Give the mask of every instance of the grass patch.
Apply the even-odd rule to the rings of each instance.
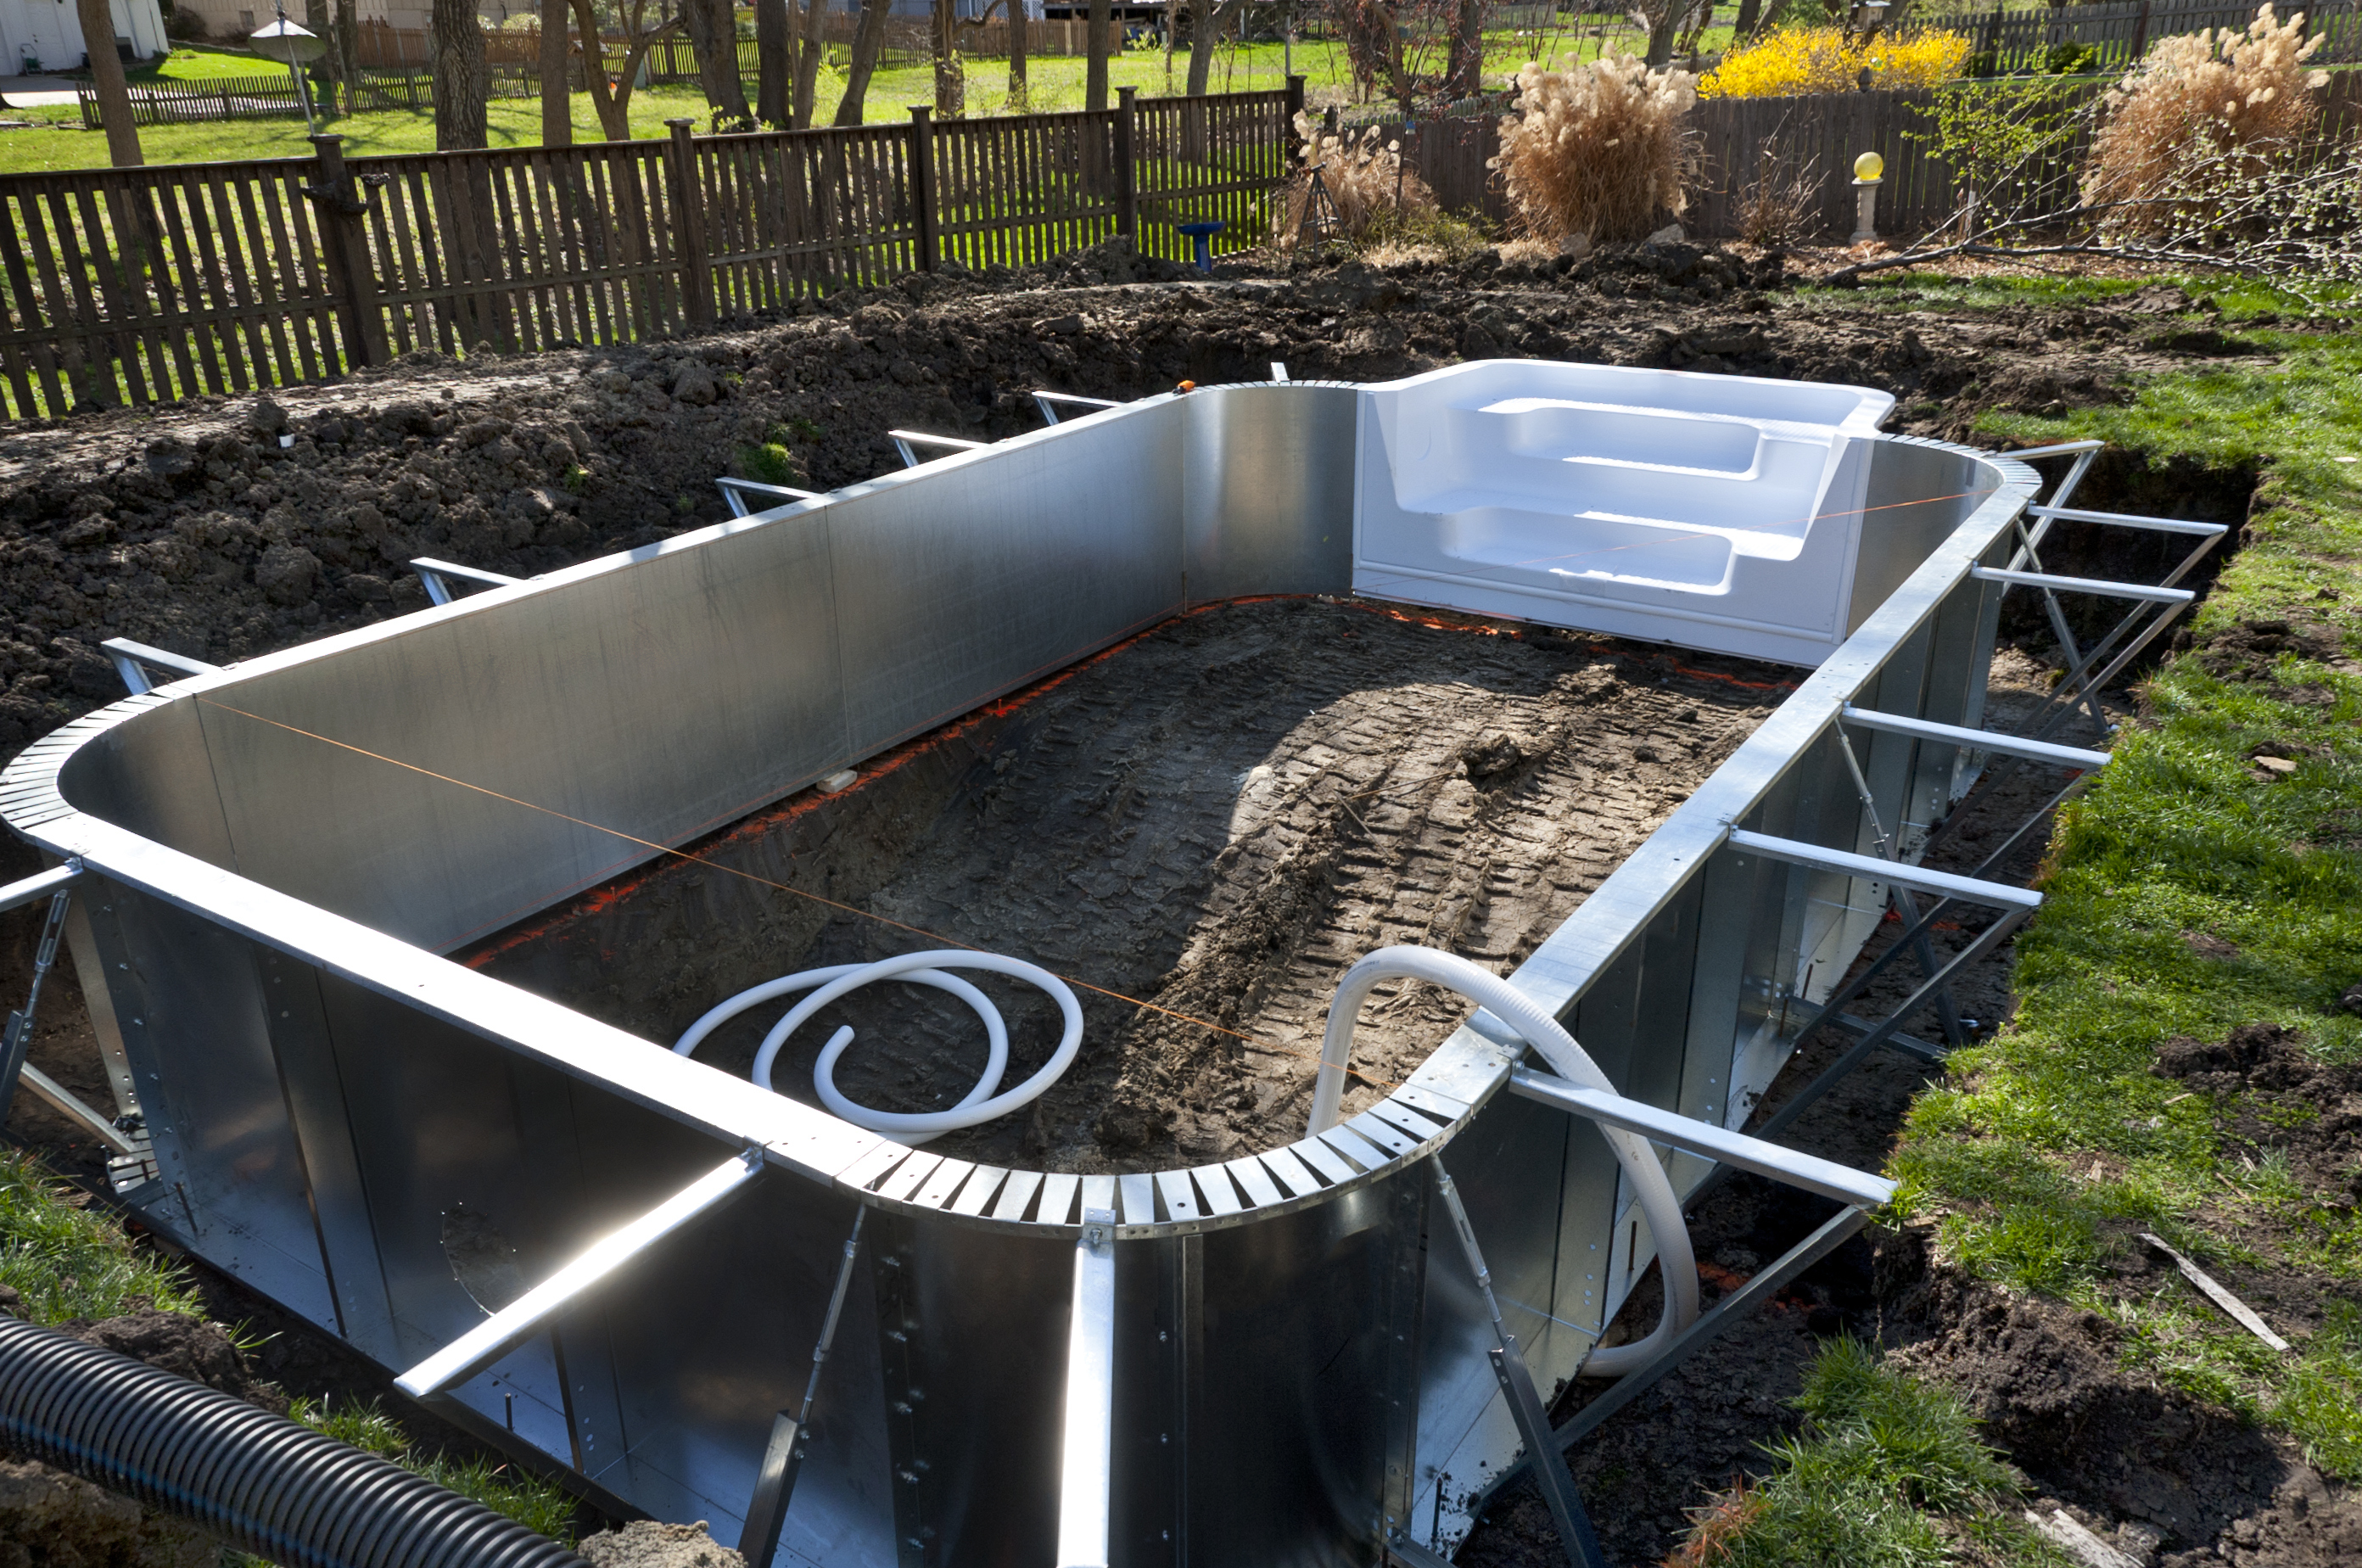
[[[419,1453],[399,1425],[372,1400],[331,1407],[298,1399],[290,1411],[293,1418],[326,1436],[398,1463],[422,1476],[519,1522],[543,1535],[569,1546],[575,1541],[575,1507],[572,1498],[556,1484],[481,1457],[464,1460]]]
[[[2339,1009],[2339,991],[2362,977],[2362,685],[2351,660],[2362,602],[2362,336],[2346,329],[2298,334],[2257,317],[2303,315],[2305,304],[2243,284],[2219,290],[2225,328],[2278,357],[2141,379],[2130,404],[2079,411],[2058,419],[1988,414],[1981,430],[2025,445],[2094,436],[2163,466],[2250,467],[2263,477],[2241,544],[2193,621],[2199,645],[2235,625],[2279,621],[2336,633],[2316,657],[2285,651],[2237,680],[2211,675],[2197,654],[2172,658],[2144,687],[2145,718],[2120,735],[2112,764],[2056,826],[2039,914],[2017,941],[2018,1017],[1993,1041],[1953,1055],[1948,1081],[1915,1103],[1893,1164],[1905,1209],[1937,1216],[1945,1254],[1980,1276],[2076,1301],[2118,1322],[2134,1364],[2169,1385],[2294,1435],[2325,1474],[2362,1483],[2362,1311],[2334,1300],[2319,1326],[2277,1322],[2296,1353],[2274,1356],[2176,1279],[2128,1297],[2107,1266],[2148,1229],[2221,1270],[2281,1269],[2331,1283],[2362,1279],[2362,1231],[2349,1192],[2308,1190],[2287,1165],[2231,1135],[2248,1097],[2203,1095],[2152,1072],[2160,1042],[2176,1035],[2219,1041],[2238,1024],[2278,1023],[2326,1062],[2362,1062],[2362,1021]],[[2108,297],[2137,283],[1985,281],[1895,284],[1888,298],[2067,304]],[[2251,764],[2260,747],[2298,760],[2294,771],[2267,779]],[[2274,1120],[2301,1123],[2308,1108],[2280,1100]]]
[[[19,1151],[0,1149],[0,1281],[22,1297],[21,1315],[39,1324],[55,1324],[76,1319],[103,1319],[119,1314],[131,1297],[145,1297],[160,1309],[203,1316],[204,1309],[182,1268],[138,1249],[111,1216],[84,1208],[85,1198],[65,1187],[33,1157]]]
[[[2030,1565],[2065,1561],[2023,1527],[1997,1511],[2021,1491],[2018,1475],[1976,1433],[1974,1424],[1955,1396],[1883,1365],[1873,1350],[1848,1337],[1826,1343],[1794,1406],[1806,1417],[1802,1434],[1764,1445],[1777,1465],[1770,1478],[1721,1495],[1693,1515],[1694,1526],[1668,1568],[1787,1568],[1806,1562],[1827,1568],[1931,1568],[1958,1560],[1959,1542],[1973,1541],[1985,1560]]]

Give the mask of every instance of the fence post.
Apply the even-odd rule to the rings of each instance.
[[[689,322],[700,325],[709,324],[714,319],[714,304],[707,259],[690,118],[669,118],[665,121],[670,135],[668,161],[677,246]]]
[[[1133,247],[1136,252],[1137,192],[1135,116],[1137,88],[1133,86],[1118,87],[1118,102],[1114,122],[1114,155],[1116,162],[1116,229],[1119,236],[1136,240]]]
[[[911,198],[916,233],[917,265],[921,271],[931,272],[937,269],[939,243],[930,106],[911,106],[909,110],[911,122]]]
[[[1289,134],[1292,138],[1297,117],[1303,113],[1305,106],[1307,78],[1302,75],[1290,75],[1286,78],[1286,111]]]
[[[2136,21],[2130,47],[2129,63],[2136,64],[2144,55],[2151,19],[2151,0],[2141,0]]]
[[[376,302],[375,277],[360,202],[344,161],[341,134],[318,134],[310,138],[315,149],[317,178],[308,192],[321,221],[324,253],[349,370],[388,362],[382,319]]]

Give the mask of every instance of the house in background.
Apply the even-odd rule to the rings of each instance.
[[[79,69],[86,53],[77,7],[66,0],[0,0],[0,75]],[[111,43],[126,59],[145,60],[165,52],[169,47],[159,0],[110,0],[115,37]]]

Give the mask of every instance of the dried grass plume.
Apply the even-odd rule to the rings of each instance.
[[[1684,118],[1695,99],[1695,76],[1683,71],[1649,71],[1639,59],[1618,53],[1565,72],[1549,72],[1529,61],[1519,72],[1514,111],[1500,123],[1500,152],[1492,161],[1524,230],[1545,240],[1580,234],[1596,242],[1641,238],[1686,208],[1684,181],[1694,157]]]
[[[1329,130],[1318,116],[1300,112],[1294,124],[1305,148],[1301,166],[1306,171],[1273,193],[1275,237],[1282,250],[1321,238],[1341,238],[1356,245],[1368,238],[1382,217],[1431,215],[1438,209],[1432,190],[1403,163],[1399,139],[1388,139],[1375,126],[1360,132]],[[1317,171],[1329,198],[1329,211],[1314,211],[1312,171]]]
[[[2309,91],[2326,85],[2327,74],[2304,68],[2326,38],[2304,41],[2302,12],[2280,25],[2266,3],[2246,29],[2207,30],[2160,39],[2106,97],[2081,188],[2088,207],[2129,204],[2110,215],[2111,226],[2150,234],[2187,225],[2192,204],[2169,198],[2204,193],[2232,171],[2252,175],[2300,141],[2316,114]]]

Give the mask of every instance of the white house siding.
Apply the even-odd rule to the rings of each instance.
[[[63,0],[0,0],[0,73],[13,74],[24,69],[25,61],[35,61],[45,70],[72,70],[82,65],[85,50],[76,6]],[[168,47],[158,0],[111,0],[115,35],[129,43],[136,57],[146,59],[161,52]]]

